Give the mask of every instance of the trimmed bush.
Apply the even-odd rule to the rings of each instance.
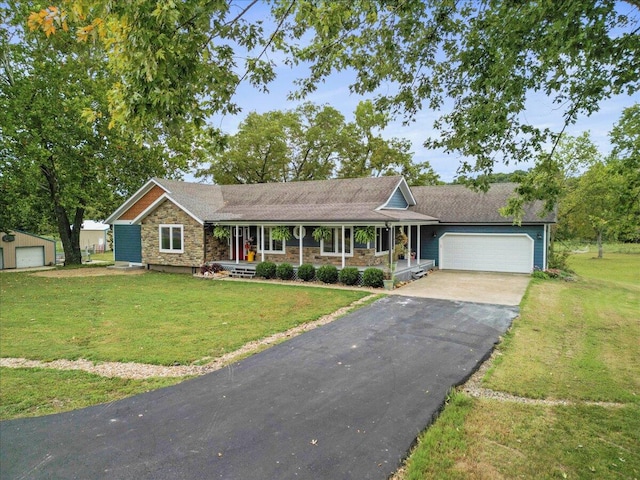
[[[311,264],[302,264],[298,269],[298,277],[304,281],[311,281],[315,279],[316,273],[315,267]]]
[[[384,277],[383,271],[377,268],[370,267],[366,269],[363,273],[363,286],[377,288],[383,287],[383,275]]]
[[[276,267],[275,263],[271,262],[260,262],[256,267],[256,276],[261,277],[267,279],[275,278],[276,274]]]
[[[339,273],[339,281],[346,285],[357,285],[359,277],[359,272],[357,267],[344,267]]]
[[[331,284],[336,283],[338,279],[339,274],[336,266],[332,265],[324,265],[317,269],[316,275],[318,279],[324,283]]]
[[[276,273],[277,278],[284,280],[290,280],[294,275],[294,270],[292,265],[287,263],[284,263],[277,266]]]

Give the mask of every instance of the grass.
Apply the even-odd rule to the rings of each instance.
[[[0,353],[2,357],[19,357],[48,361],[57,359],[135,362],[167,365],[198,363],[236,349],[244,344],[316,319],[365,296],[368,292],[244,282],[224,282],[196,279],[190,276],[148,272],[140,275],[56,278],[40,277],[25,273],[0,273],[0,294],[3,302],[0,311]],[[180,379],[149,379],[143,381],[105,378],[81,372],[25,368],[16,369],[0,368],[0,420],[60,412],[117,399],[180,382]]]
[[[41,360],[72,359],[84,358],[89,360],[135,362],[167,365],[191,363],[205,357],[215,357],[238,348],[246,343],[318,318],[365,296],[364,292],[251,283],[206,281],[183,275],[148,273],[142,275],[60,278],[46,278],[23,274],[10,273],[0,276],[3,302],[0,318],[0,350],[3,357],[22,357]]]
[[[115,378],[106,378],[91,374],[77,371],[64,371],[32,368],[22,369],[0,368],[0,420],[43,415],[61,412],[112,401],[128,396],[175,384],[183,380],[179,378],[153,378],[142,380],[135,380]]]
[[[484,387],[529,398],[571,400],[572,405],[528,404],[471,398],[462,393],[454,393],[437,421],[421,435],[417,447],[407,461],[404,479],[524,478],[528,479],[561,478],[640,479],[640,356],[639,348],[640,326],[637,315],[640,310],[640,255],[609,252],[602,260],[594,259],[593,253],[570,256],[570,266],[580,276],[577,282],[533,280],[521,305],[521,315],[499,348],[499,355],[484,380]],[[593,402],[614,402],[618,405],[598,404]]]

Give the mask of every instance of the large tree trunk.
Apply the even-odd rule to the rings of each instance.
[[[58,180],[55,173],[55,169],[46,165],[41,165],[41,170],[46,178],[60,237],[63,247],[65,255],[65,265],[82,264],[82,259],[79,239],[84,213],[84,208],[78,206],[75,210],[74,221],[72,230],[67,212],[63,206],[61,201]],[[50,158],[52,165],[54,164],[51,158]]]

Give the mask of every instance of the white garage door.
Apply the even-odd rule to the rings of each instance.
[[[16,268],[23,268],[43,266],[45,262],[44,261],[44,247],[40,246],[33,247],[16,247]]]
[[[439,239],[439,253],[440,263],[439,268],[444,269],[504,272],[523,273],[530,273],[533,269],[533,250],[534,242],[532,238],[525,234],[474,234],[446,233]]]

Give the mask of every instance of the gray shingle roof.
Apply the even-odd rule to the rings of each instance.
[[[501,184],[492,184],[488,192],[476,192],[462,185],[422,186],[412,187],[412,191],[417,203],[411,210],[436,217],[443,223],[513,223],[513,217],[504,217],[500,215],[499,209],[505,206],[509,198],[514,195],[515,183],[503,183]],[[522,223],[553,223],[557,220],[555,212],[546,214],[542,217],[538,216],[543,209],[543,202],[537,201],[526,205]]]
[[[405,221],[452,223],[512,223],[512,219],[503,217],[499,213],[499,209],[504,206],[516,187],[514,183],[494,184],[487,193],[473,191],[461,185],[427,186],[417,186],[410,189],[418,204],[406,210],[379,210],[398,186],[402,176],[347,179],[317,181],[244,185],[212,185],[161,179],[153,179],[168,191],[168,196],[202,221],[209,222],[236,221],[288,222],[305,221],[331,222],[350,221],[364,222]],[[535,202],[526,206],[522,223],[552,223],[556,221],[555,211],[540,218],[543,202]]]
[[[173,200],[197,217],[206,222],[234,221],[261,221],[284,222],[307,221],[367,221],[382,222],[395,219],[409,221],[431,221],[435,219],[420,212],[400,210],[376,210],[389,199],[403,177],[391,176],[372,178],[338,179],[318,181],[241,185],[209,185],[161,179],[153,179],[166,189]]]

